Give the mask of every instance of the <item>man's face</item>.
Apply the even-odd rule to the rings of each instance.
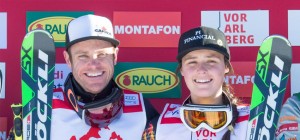
[[[68,65],[71,69],[75,79],[81,86],[85,91],[91,93],[96,94],[102,91],[107,85],[113,76],[114,70],[114,66],[117,61],[117,56],[118,50],[109,42],[103,40],[91,39],[90,40],[82,41],[75,44],[71,46],[69,51],[70,55],[64,50],[64,57]]]

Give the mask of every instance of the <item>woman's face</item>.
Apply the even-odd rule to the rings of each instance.
[[[212,50],[200,49],[201,50],[196,50],[188,53],[182,58],[182,62],[181,73],[189,90],[190,90],[192,101],[196,103],[211,103],[215,102],[216,98],[221,99],[222,91],[222,86],[224,79],[225,74],[229,72],[229,68],[225,66],[224,55]]]

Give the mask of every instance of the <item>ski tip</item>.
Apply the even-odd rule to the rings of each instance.
[[[26,38],[32,34],[39,32],[46,34],[48,36],[50,36],[48,37],[53,39],[53,36],[47,31],[43,29],[35,29],[33,30],[32,30],[26,34],[24,38]]]
[[[276,38],[280,39],[286,42],[289,47],[291,47],[291,43],[290,42],[287,38],[282,35],[278,34],[276,34],[268,36],[265,40],[268,40],[270,38],[274,38],[272,39]]]

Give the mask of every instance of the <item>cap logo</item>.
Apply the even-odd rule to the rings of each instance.
[[[104,27],[101,28],[103,29],[98,28],[100,29],[95,29],[94,31],[100,34],[104,33],[110,35],[111,37],[111,33],[105,30],[108,30]]]
[[[206,34],[202,34],[200,30],[199,30],[197,31],[196,31],[194,36],[189,37],[185,39],[184,40],[184,44],[186,44],[192,41],[208,39],[209,40],[216,40],[214,36],[212,35]]]
[[[219,46],[223,46],[223,41],[219,39],[218,38],[217,43]]]

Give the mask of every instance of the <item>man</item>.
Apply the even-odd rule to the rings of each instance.
[[[64,140],[91,139],[89,138],[108,140],[113,139],[122,140],[130,140],[141,139],[147,120],[159,114],[148,102],[144,100],[141,94],[119,88],[113,79],[114,70],[114,66],[117,62],[119,40],[114,38],[113,28],[110,20],[104,17],[93,15],[85,15],[72,20],[68,25],[66,36],[66,49],[63,54],[66,62],[72,71],[68,76],[65,82],[64,89],[56,89],[54,92],[52,117],[51,132],[51,139],[56,140],[60,139]]]
[[[300,139],[300,130],[299,126],[300,122],[300,92],[296,93],[294,93],[293,96],[289,97],[285,103],[283,105],[281,110],[280,117],[278,122],[277,129],[275,134],[276,138],[276,140],[295,140]]]

